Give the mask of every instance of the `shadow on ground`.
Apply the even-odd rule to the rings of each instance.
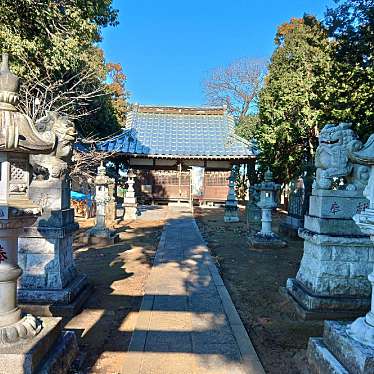
[[[124,371],[143,374],[152,373],[172,374],[177,373],[206,373],[223,374],[234,373],[239,374],[248,372],[244,367],[243,359],[223,305],[216,285],[213,280],[210,268],[213,264],[212,259],[199,233],[196,229],[189,213],[185,216],[181,211],[179,215],[174,213],[169,219],[147,284],[146,292],[136,328],[125,363]],[[254,367],[255,357],[251,360]]]
[[[247,235],[244,222],[225,224],[223,220],[223,209],[196,209],[195,213],[202,235],[206,239],[237,309],[265,368],[268,373],[300,373],[309,336],[321,336],[323,323],[298,321],[293,309],[279,293],[279,287],[285,285],[287,278],[296,275],[302,255],[302,241],[289,241],[289,247],[282,249],[250,250],[247,243]],[[149,275],[164,222],[148,220],[131,222],[119,229],[121,241],[116,245],[100,248],[77,246],[75,254],[78,269],[87,274],[95,290],[79,315],[66,322],[66,327],[77,331],[80,337],[82,373],[116,373],[121,371],[144,294],[144,287]],[[154,359],[160,353],[178,354],[181,364],[190,364],[191,352],[196,353],[201,364],[213,373],[215,367],[229,368],[240,360],[230,329],[208,269],[209,257],[199,250],[196,238],[182,237],[182,242],[191,253],[187,261],[182,258],[177,248],[166,246],[156,266],[161,268],[168,265],[171,278],[175,270],[187,274],[182,282],[171,283],[167,279],[156,288],[147,292],[145,309],[157,311],[152,326],[137,327],[137,333],[146,334],[146,346],[137,347],[139,352],[146,348],[148,357],[144,364],[154,365]],[[183,312],[189,309],[192,311],[193,334],[187,333],[191,327]],[[168,365],[168,372],[183,372],[177,366],[172,368]],[[159,373],[165,373],[165,362],[161,362]],[[170,232],[171,237],[181,235],[177,232]],[[177,317],[169,318],[174,312],[178,312]],[[281,218],[276,217],[275,228]]]
[[[79,338],[80,351],[81,353],[72,371],[74,373],[114,373],[119,372],[121,357],[127,350],[135,317],[140,307],[144,290],[144,283],[150,271],[164,222],[160,221],[150,221],[146,223],[134,221],[120,226],[117,230],[120,234],[120,242],[114,245],[98,248],[92,246],[88,247],[79,243],[79,237],[94,224],[92,220],[82,225],[82,229],[78,231],[74,247],[75,263],[80,272],[87,274],[89,281],[94,287],[93,293],[85,304],[81,313],[74,317],[64,321],[65,328],[76,331]]]

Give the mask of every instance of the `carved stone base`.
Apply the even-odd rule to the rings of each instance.
[[[78,274],[75,278],[64,287],[62,288],[42,288],[38,287],[18,288],[18,298],[19,302],[24,304],[31,303],[44,303],[46,304],[51,303],[68,304],[72,302],[77,296],[88,284],[88,280],[86,275],[82,274]]]
[[[73,234],[78,226],[74,221],[73,209],[65,209],[51,212],[47,217],[40,217],[36,226],[29,227],[24,230],[23,236],[18,239],[19,249],[18,253],[19,263],[23,271],[18,287],[18,298],[21,303],[25,304],[31,303],[52,304],[56,303],[63,304],[67,304],[71,303],[87,284],[87,277],[83,274],[78,273],[74,264],[72,245],[73,241]],[[43,316],[46,314],[40,313],[35,314]]]
[[[257,234],[249,236],[248,240],[249,242],[250,247],[257,248],[283,248],[287,246],[287,242],[278,237],[277,235],[273,233],[273,235],[266,236],[262,235],[258,232]]]
[[[70,317],[76,315],[82,308],[87,299],[89,298],[93,291],[93,287],[89,284],[86,275],[78,275],[70,284],[63,289],[58,290],[38,289],[19,289],[18,291],[20,306],[22,310],[35,315],[47,317],[57,316],[64,317]]]
[[[118,242],[119,240],[119,236],[115,231],[108,229],[101,229],[99,230],[95,227],[93,228],[87,232],[88,240],[88,244],[90,245],[101,246],[113,245],[113,244]]]
[[[0,327],[0,346],[8,344],[14,344],[26,340],[30,339],[36,336],[41,330],[41,324],[39,320],[35,317],[33,315],[27,314],[22,319],[15,323],[7,326]]]
[[[294,304],[296,311],[299,317],[305,320],[315,320],[338,319],[346,320],[355,318],[364,315],[370,308],[370,297],[363,297],[325,296],[315,294],[305,287],[294,278],[289,278],[287,281],[287,292],[285,293],[290,301]]]
[[[51,374],[63,374],[67,373],[78,351],[77,339],[74,332],[62,332],[61,327],[61,318],[41,318],[42,330],[34,338],[25,340],[19,343],[0,346],[0,374],[32,374],[36,373]]]
[[[304,239],[304,254],[296,277],[288,280],[287,287],[289,293],[302,308],[309,312],[316,312],[326,318],[321,312],[326,311],[330,317],[332,312],[336,312],[336,318],[341,318],[342,314],[346,314],[346,318],[354,318],[353,314],[357,311],[356,316],[361,316],[369,309],[371,290],[371,285],[367,278],[373,268],[374,260],[374,246],[369,237],[352,235],[347,232],[347,236],[322,234],[312,231],[307,228],[298,230],[300,237]],[[323,220],[319,219],[319,223],[323,226]],[[306,219],[306,223],[311,224],[310,220]]]

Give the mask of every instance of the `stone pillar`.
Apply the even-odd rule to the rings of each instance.
[[[108,184],[108,196],[109,200],[105,208],[106,210],[105,215],[106,219],[106,223],[108,227],[114,227],[117,222],[116,200],[114,193],[116,186],[114,179],[110,178],[109,177]]]
[[[78,229],[78,224],[74,222],[74,211],[70,206],[70,181],[66,172],[67,165],[61,162],[56,156],[48,155],[32,156],[31,162],[33,166],[35,177],[30,186],[30,196],[34,203],[41,208],[42,214],[31,226],[26,227],[19,240],[19,262],[25,271],[19,283],[18,296],[25,310],[31,311],[44,316],[56,315],[61,316],[72,316],[78,312],[91,293],[92,289],[88,283],[86,275],[77,272],[74,262],[72,245],[74,232]],[[62,127],[64,122],[62,118],[57,117]],[[69,127],[74,138],[73,127]]]
[[[272,208],[264,207],[262,209],[261,225],[261,229],[260,234],[263,236],[273,236],[274,234],[272,231]]]
[[[259,208],[257,204],[258,204],[260,198],[260,194],[258,189],[258,185],[254,185],[254,186],[249,187],[249,197],[248,201],[246,205],[246,220],[247,228],[248,232],[253,231],[257,231],[261,222],[261,217],[262,213],[261,208]]]
[[[309,211],[305,218],[304,228],[299,230],[299,235],[304,241],[304,253],[297,276],[287,280],[287,292],[296,307],[297,312],[302,318],[311,319],[345,319],[354,318],[363,313],[369,308],[371,288],[367,278],[373,267],[374,261],[372,254],[374,247],[368,235],[362,232],[352,219],[354,215],[363,211],[368,206],[368,201],[363,195],[363,189],[367,183],[368,177],[368,167],[357,164],[352,160],[351,148],[359,149],[362,145],[347,123],[336,126],[327,125],[321,132],[320,141],[316,154],[317,175],[310,199]],[[344,176],[347,183],[336,187],[333,186],[334,179]]]
[[[124,199],[123,205],[124,209],[124,220],[133,220],[137,218],[139,213],[138,210],[137,197],[136,199],[134,187],[136,174],[130,169],[127,173],[127,180],[128,188],[125,194]]]
[[[29,117],[17,111],[16,106],[18,98],[19,79],[8,70],[8,55],[4,55],[0,71],[0,250],[0,373],[29,374],[36,372],[52,372],[54,367],[62,366],[60,373],[66,373],[77,352],[77,343],[74,332],[61,333],[61,318],[46,318],[40,319],[29,314],[23,315],[17,303],[17,280],[23,272],[18,265],[18,239],[25,226],[30,226],[37,218],[40,213],[40,208],[30,200],[29,191],[30,181],[29,154],[46,153],[50,152],[56,147],[56,132],[51,132],[50,136],[44,137],[37,130]]]
[[[265,181],[255,187],[260,191],[260,198],[257,204],[262,211],[261,220],[261,231],[254,235],[249,235],[249,242],[251,246],[258,248],[275,248],[284,247],[288,244],[279,238],[272,230],[272,211],[277,205],[275,198],[276,191],[279,190],[279,185],[274,183],[272,180],[272,172],[268,169],[265,175]]]
[[[101,245],[108,245],[112,244],[118,240],[118,234],[117,234],[107,226],[106,219],[106,206],[111,200],[108,187],[112,181],[106,174],[106,170],[102,163],[98,168],[98,174],[94,180],[96,195],[95,193],[96,209],[96,225],[91,229],[87,232],[88,238],[90,244]]]
[[[224,222],[239,222],[238,208],[236,195],[235,188],[236,175],[237,173],[236,168],[233,167],[233,168],[229,177],[228,178],[229,184],[229,188],[227,198],[225,205],[224,218]]]
[[[371,302],[371,308],[365,317],[360,317],[350,324],[341,322],[325,321],[324,338],[310,338],[307,353],[310,368],[312,373],[324,373],[328,374],[339,373],[373,373],[374,351],[374,271],[372,270],[368,277],[372,289]],[[372,135],[364,147],[360,151],[353,153],[352,158],[359,163],[370,165],[370,178],[367,186],[365,190],[365,196],[369,199],[370,203],[364,210],[353,217],[358,227],[374,241],[374,135]]]

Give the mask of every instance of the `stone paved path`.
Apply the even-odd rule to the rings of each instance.
[[[185,374],[209,373],[220,374],[265,373],[236,310],[190,212],[170,208],[166,225],[161,238],[152,270],[147,282],[145,293],[133,336],[124,362],[123,373],[130,374]]]

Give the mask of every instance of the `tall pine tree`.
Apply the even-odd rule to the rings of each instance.
[[[327,31],[314,16],[305,16],[299,20],[295,18],[279,27],[275,39],[276,48],[272,56],[264,87],[260,93],[259,108],[259,121],[255,130],[255,136],[261,149],[260,164],[265,167],[270,166],[278,180],[287,181],[301,174],[313,158],[318,135],[318,126],[321,122],[322,111],[318,109],[318,102],[323,94],[325,82],[331,65],[330,51],[331,44],[328,38]]]

